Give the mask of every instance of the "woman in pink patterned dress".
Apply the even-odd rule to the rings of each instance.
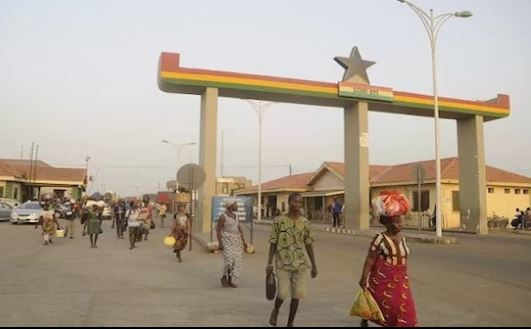
[[[402,194],[395,192],[383,192],[380,196],[373,200],[373,211],[379,218],[381,223],[386,226],[387,230],[376,235],[372,241],[369,250],[364,266],[361,279],[359,283],[362,288],[368,289],[378,304],[384,316],[385,321],[372,321],[380,326],[391,327],[413,327],[418,325],[416,315],[415,306],[410,286],[407,270],[407,262],[410,252],[405,239],[400,233],[403,226],[403,216],[410,210],[409,202]],[[367,320],[362,320],[361,327],[368,327]]]

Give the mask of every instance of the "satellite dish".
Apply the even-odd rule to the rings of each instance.
[[[177,177],[178,183],[188,189],[193,190],[197,190],[205,181],[206,175],[202,167],[198,165],[194,164],[187,164],[182,167],[178,170]]]

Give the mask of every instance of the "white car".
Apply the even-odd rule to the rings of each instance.
[[[106,205],[105,204],[104,209],[102,214],[102,218],[105,219],[111,219],[112,215],[112,211],[110,206]]]
[[[0,198],[0,202],[2,202],[6,203],[13,208],[19,207],[20,203],[18,200],[14,199],[4,198]]]
[[[0,201],[0,221],[8,221],[10,218],[11,213],[13,209],[10,205],[4,202]]]
[[[38,222],[42,214],[43,210],[39,202],[33,201],[27,201],[21,205],[17,208],[12,210],[10,218],[10,222],[13,224],[24,223],[30,223],[34,224]]]

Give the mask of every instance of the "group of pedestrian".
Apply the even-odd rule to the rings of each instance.
[[[400,233],[403,227],[403,217],[410,209],[410,205],[405,196],[396,192],[385,192],[373,201],[373,212],[386,228],[386,232],[378,233],[372,240],[363,268],[359,284],[361,288],[370,292],[383,314],[383,320],[370,320],[381,326],[417,326],[416,312],[407,271],[407,262],[410,252],[405,239]],[[276,296],[269,320],[271,326],[277,326],[280,308],[285,300],[291,297],[287,326],[293,327],[300,300],[306,296],[308,277],[315,278],[318,274],[313,245],[314,239],[309,221],[301,215],[302,195],[293,192],[289,197],[289,211],[276,219],[272,227],[269,252],[266,270],[266,275],[276,274]],[[221,281],[222,287],[237,287],[233,280],[241,274],[243,253],[246,247],[244,235],[236,215],[237,205],[235,200],[229,199],[226,205],[226,210],[218,219],[217,232],[219,247],[223,252],[224,266]],[[361,326],[368,327],[368,321],[362,319]]]
[[[123,239],[123,234],[126,228],[128,229],[129,243],[129,249],[131,250],[137,248],[136,243],[147,240],[151,229],[154,228],[154,224],[152,216],[153,208],[150,206],[148,201],[144,200],[142,204],[138,201],[134,200],[128,206],[124,205],[121,206],[116,209],[117,213],[123,211],[124,217],[119,221],[123,228],[120,231],[119,239]]]
[[[35,227],[41,226],[45,245],[53,244],[53,239],[57,231],[64,231],[65,237],[69,235],[70,239],[74,239],[74,234],[76,227],[76,221],[79,217],[83,232],[82,236],[88,235],[90,242],[90,248],[98,248],[97,244],[99,236],[103,232],[102,228],[103,214],[106,203],[102,201],[96,202],[97,201],[86,200],[78,202],[72,199],[63,203],[69,210],[65,215],[66,225],[62,227],[59,221],[57,207],[54,200],[48,199],[41,202],[43,211],[38,222]],[[136,248],[135,243],[143,240],[147,240],[151,228],[155,228],[152,216],[152,208],[146,200],[140,207],[138,201],[135,200],[129,203],[124,200],[120,200],[112,206],[112,228],[116,227],[116,235],[117,239],[124,239],[124,233],[129,230],[130,249]]]
[[[516,229],[520,228],[523,229],[530,229],[531,227],[531,208],[529,207],[525,210],[527,211],[522,211],[518,208],[516,208],[516,212],[515,217],[511,222],[511,226]]]
[[[401,194],[396,192],[383,192],[373,203],[372,211],[386,228],[386,232],[378,233],[371,241],[359,284],[361,288],[370,292],[383,314],[383,320],[370,320],[381,326],[417,326],[417,321],[415,308],[407,271],[407,262],[410,252],[405,239],[400,233],[403,227],[403,217],[410,209],[409,201]],[[293,327],[300,300],[306,296],[308,277],[315,278],[318,274],[313,245],[314,239],[310,223],[300,212],[304,201],[299,193],[292,193],[288,198],[289,208],[288,212],[278,217],[273,225],[269,241],[270,246],[267,260],[266,275],[276,274],[276,296],[269,320],[271,326],[277,326],[280,308],[286,299],[291,298],[287,327]],[[220,249],[223,253],[223,267],[220,281],[223,288],[238,288],[233,280],[238,279],[242,271],[243,254],[247,248],[245,237],[237,214],[238,206],[236,199],[230,197],[225,204],[225,211],[219,216],[216,229]],[[128,203],[121,199],[113,208],[113,223],[116,227],[117,239],[122,239],[126,228],[129,232],[129,249],[136,249],[136,243],[148,237],[150,224],[152,220],[152,208],[146,201],[143,205],[135,201]],[[182,251],[186,248],[191,228],[191,217],[186,211],[186,204],[178,204],[169,234],[175,239],[173,250],[179,263],[182,263]],[[95,203],[91,208],[85,210],[87,232],[90,237],[91,248],[97,248],[98,235],[102,233],[101,226],[102,210]],[[50,205],[45,204],[41,222],[45,245],[53,243],[52,238],[56,229],[60,226]],[[162,227],[167,208],[159,207],[159,214]],[[341,211],[341,206],[336,198],[333,210],[337,213]],[[79,206],[72,205],[72,209],[79,215]],[[334,225],[340,225],[338,217],[334,216]],[[361,326],[368,326],[367,320],[362,320]]]
[[[53,238],[56,234],[56,230],[63,230],[65,237],[69,235],[70,239],[74,239],[75,225],[75,220],[79,215],[80,204],[73,199],[64,201],[55,200],[50,198],[41,201],[41,206],[43,210],[39,219],[35,226],[36,229],[40,225],[42,229],[42,234],[44,241],[44,245],[53,244]],[[58,209],[60,204],[63,204],[69,211],[64,214],[64,218],[67,224],[62,227],[58,220]]]

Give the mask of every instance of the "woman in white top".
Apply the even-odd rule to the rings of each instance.
[[[185,249],[187,244],[188,238],[188,234],[190,227],[190,216],[185,211],[186,207],[184,203],[179,203],[177,207],[177,212],[174,216],[174,222],[169,235],[174,237],[176,241],[173,248],[179,263],[182,263],[181,251]]]
[[[238,218],[235,212],[238,210],[236,199],[229,199],[226,203],[226,212],[220,215],[217,226],[217,236],[219,244],[219,249],[223,251],[224,261],[223,276],[221,280],[222,287],[230,287],[234,288],[238,287],[232,282],[232,278],[238,278],[241,273],[243,252],[247,246],[244,237]]]
[[[135,244],[140,227],[141,223],[139,220],[140,211],[136,202],[137,201],[133,201],[131,204],[131,208],[126,212],[127,223],[129,230],[129,239],[130,245],[129,249],[131,250],[134,248],[136,248]]]

